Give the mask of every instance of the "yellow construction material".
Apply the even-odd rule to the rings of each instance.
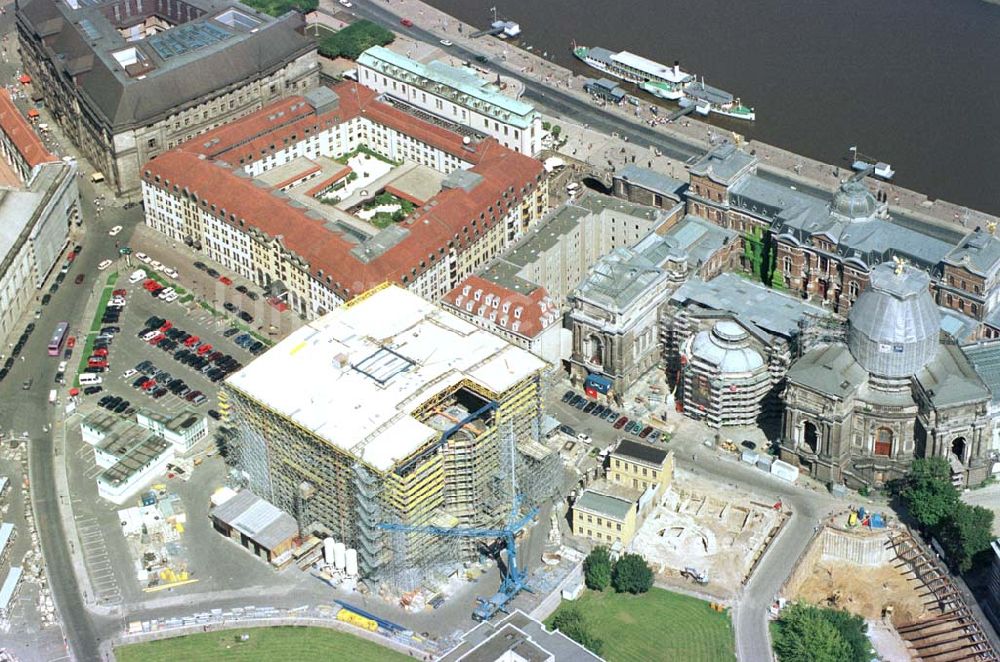
[[[336,616],[337,620],[341,621],[372,632],[377,631],[378,625],[374,620],[362,616],[346,609],[341,609]]]
[[[161,584],[143,589],[147,593],[156,592],[167,589],[198,582],[198,579],[189,579],[187,580]]]

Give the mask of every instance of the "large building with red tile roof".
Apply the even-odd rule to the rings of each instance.
[[[205,133],[147,163],[142,176],[146,221],[152,228],[204,252],[207,256],[282,297],[292,309],[311,317],[327,311],[374,286],[389,280],[434,301],[502,252],[546,211],[548,200],[541,162],[506,148],[491,138],[474,140],[418,118],[379,100],[373,91],[351,82],[284,99],[229,125]],[[433,194],[421,204],[393,195],[392,183],[404,178]]]
[[[30,178],[33,168],[43,163],[58,161],[58,158],[49,152],[19,109],[15,106],[8,91],[0,88],[0,151],[22,182],[27,182]]]

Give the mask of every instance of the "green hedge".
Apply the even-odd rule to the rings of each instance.
[[[289,11],[296,10],[304,14],[314,11],[318,8],[318,0],[243,0],[244,4],[252,8],[272,16],[281,16]]]
[[[330,58],[343,57],[354,60],[363,52],[372,46],[384,46],[394,41],[395,35],[389,30],[368,20],[360,20],[347,27],[332,36],[321,39],[318,45],[318,52],[322,55]]]

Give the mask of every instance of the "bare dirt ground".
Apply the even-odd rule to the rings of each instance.
[[[660,579],[678,578],[687,566],[709,574],[709,584],[698,589],[714,595],[729,596],[738,588],[759,552],[780,521],[781,514],[771,508],[766,498],[740,489],[727,489],[725,499],[718,497],[718,487],[684,471],[677,471],[672,485],[661,502],[647,517],[630,546],[632,550],[640,553],[650,562]]]
[[[868,619],[875,620],[882,619],[884,608],[891,607],[891,622],[895,625],[916,621],[927,613],[917,592],[915,584],[906,580],[899,570],[889,563],[873,566],[866,566],[852,563],[848,560],[823,555],[823,539],[820,535],[805,555],[783,591],[785,597],[791,600],[801,600],[816,604],[840,608]]]

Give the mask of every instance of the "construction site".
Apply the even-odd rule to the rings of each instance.
[[[953,583],[950,573],[934,552],[902,526],[851,526],[853,511],[835,516],[830,524],[821,530],[800,560],[781,594],[786,601],[799,600],[845,610],[863,617],[878,635],[871,637],[881,655],[887,655],[880,646],[905,653],[909,658],[937,662],[955,662],[963,660],[990,662],[1000,658],[971,610],[961,590]]]
[[[166,490],[166,485],[158,484],[141,496],[141,505],[129,507],[118,511],[119,522],[133,562],[136,579],[145,592],[153,592],[197,581],[188,565],[187,556],[182,538],[187,520],[183,504],[179,496]]]
[[[471,562],[510,550],[516,535],[532,525],[537,506],[555,493],[561,468],[559,455],[539,442],[542,413],[540,379],[545,362],[393,285],[375,290],[305,326],[228,380],[222,396],[237,415],[230,456],[232,479],[296,518],[300,539],[331,538],[357,551],[361,590],[396,597],[436,582],[444,583]],[[516,567],[505,567],[503,590],[512,598],[519,590]]]
[[[700,590],[721,598],[731,596],[744,581],[770,541],[780,529],[785,517],[777,503],[730,485],[721,497],[718,485],[682,470],[676,470],[673,482],[656,508],[652,510],[638,531],[630,546],[631,551],[639,553],[649,562],[660,579],[700,584]]]

